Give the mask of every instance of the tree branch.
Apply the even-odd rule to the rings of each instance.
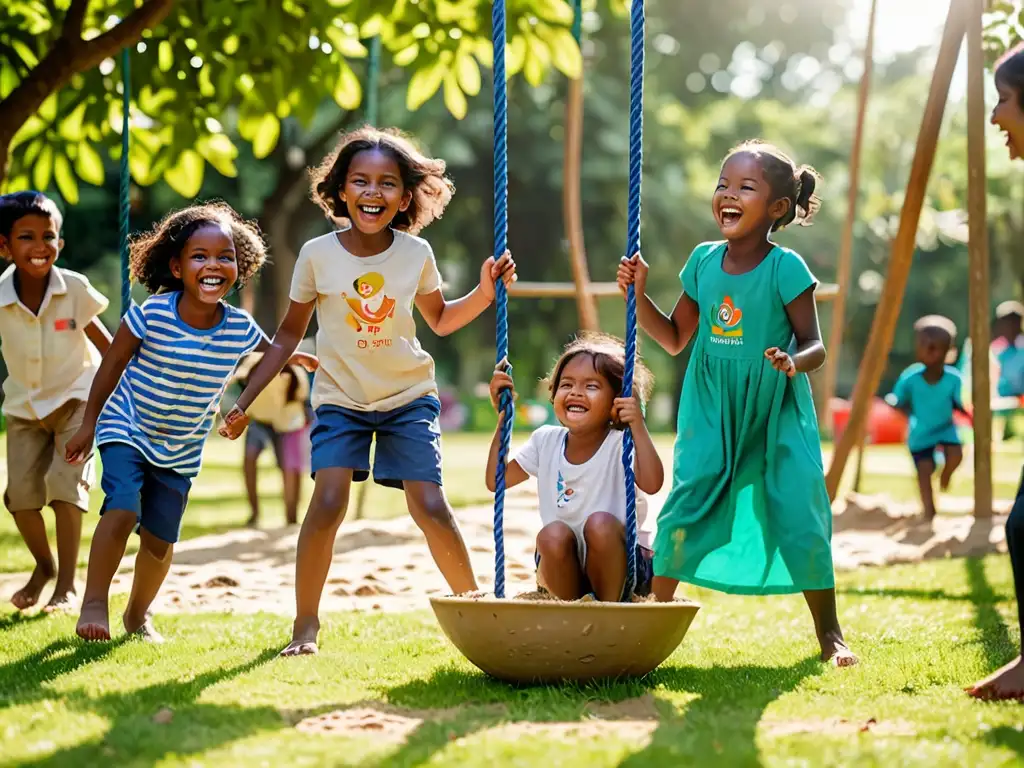
[[[111,57],[123,48],[139,39],[144,31],[159,24],[172,10],[175,0],[148,0],[111,29],[90,41],[61,39],[38,64],[0,104],[0,145],[6,147],[23,124],[35,113],[49,96],[64,87],[74,75],[96,67],[105,59]],[[83,0],[74,0],[68,12],[68,18],[80,7],[88,4]],[[75,23],[71,17],[68,22]],[[4,169],[0,167],[0,176]]]
[[[81,40],[85,16],[88,8],[88,0],[72,0],[64,18],[64,22],[60,38],[74,43]]]

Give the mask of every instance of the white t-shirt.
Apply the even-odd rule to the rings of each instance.
[[[300,303],[315,301],[319,327],[316,346],[320,364],[313,381],[312,407],[329,404],[361,411],[388,411],[405,406],[423,396],[437,394],[433,360],[418,342],[413,309],[416,296],[437,291],[443,284],[431,248],[425,240],[396,230],[391,247],[372,257],[356,257],[347,251],[333,232],[307,242],[300,251],[293,276],[289,298]]]
[[[622,462],[622,431],[611,430],[598,450],[587,462],[577,465],[566,461],[564,450],[568,430],[564,427],[548,425],[538,428],[513,458],[527,474],[537,478],[540,512],[543,526],[559,520],[570,527],[576,535],[581,563],[585,563],[586,551],[583,528],[590,515],[596,512],[608,512],[625,524],[625,480]],[[650,549],[654,533],[646,524],[648,506],[645,494],[638,488],[636,492],[636,510],[639,544]]]

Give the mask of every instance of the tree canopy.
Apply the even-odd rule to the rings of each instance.
[[[395,64],[410,71],[405,102],[414,110],[441,90],[447,110],[458,119],[466,116],[467,100],[481,90],[481,68],[491,66],[490,0],[282,0],[274,3],[246,0],[5,0],[0,13],[0,176],[7,188],[48,188],[51,178],[69,204],[79,200],[77,180],[99,185],[104,179],[103,153],[117,153],[121,127],[119,51],[131,47],[132,114],[130,167],[134,181],[146,186],[162,178],[184,197],[194,196],[201,187],[207,163],[228,178],[235,176],[238,148],[224,125],[233,123],[258,159],[271,154],[280,138],[282,120],[291,117],[308,126],[327,95],[343,110],[356,110],[363,96],[357,65],[367,56],[366,40],[378,36]],[[508,3],[508,75],[520,73],[537,86],[551,66],[570,76],[580,73],[580,52],[570,31],[574,9],[564,0],[514,0]]]

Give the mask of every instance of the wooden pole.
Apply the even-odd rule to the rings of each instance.
[[[569,80],[568,85],[565,118],[565,148],[563,166],[563,219],[568,243],[571,268],[574,282],[580,329],[594,331],[600,330],[596,301],[589,289],[590,279],[584,242],[581,195],[582,132],[584,106],[583,77],[582,72],[579,78]]]
[[[967,23],[967,48],[968,80],[967,93],[968,133],[967,159],[968,163],[969,286],[970,314],[969,332],[974,352],[972,356],[972,396],[974,412],[974,485],[975,517],[990,517],[992,513],[992,420],[988,349],[990,342],[990,272],[987,231],[986,204],[984,65],[982,45],[982,15],[985,10],[985,0],[959,0],[969,15]]]
[[[836,273],[838,288],[831,311],[831,323],[823,381],[823,398],[819,426],[825,430],[831,422],[831,401],[834,397],[840,362],[845,320],[846,302],[851,278],[853,233],[856,219],[864,127],[874,60],[874,34],[878,0],[872,0],[869,17],[867,36],[863,56],[864,70],[859,86],[855,127],[850,156],[847,212],[841,241]]]
[[[865,425],[871,402],[880,383],[892,344],[915,248],[918,225],[952,77],[967,24],[967,0],[952,0],[943,31],[942,40],[920,129],[896,237],[893,242],[887,274],[855,386],[848,427],[836,445],[826,480],[829,497],[834,501],[849,456]]]

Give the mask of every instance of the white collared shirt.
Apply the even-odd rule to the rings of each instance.
[[[87,400],[93,378],[100,362],[100,354],[85,335],[85,329],[108,305],[108,300],[93,288],[84,275],[54,266],[38,314],[33,314],[21,301],[15,288],[15,265],[11,264],[0,276],[0,346],[8,371],[3,387],[4,393],[3,414],[26,419],[43,419],[71,399]]]

